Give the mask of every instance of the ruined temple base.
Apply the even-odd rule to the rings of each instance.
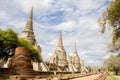
[[[9,68],[5,68],[0,70],[0,77],[1,77],[5,78],[3,77],[8,78],[40,78],[39,74],[40,76],[39,72],[33,70],[33,66],[31,62],[31,57],[30,59],[29,51],[23,47],[18,47],[15,49],[15,53],[11,60],[11,63]]]

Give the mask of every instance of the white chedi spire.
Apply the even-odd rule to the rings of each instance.
[[[31,43],[33,45],[35,45],[36,41],[33,30],[33,8],[32,6],[30,13],[26,24],[22,34],[21,37],[25,38],[25,39]]]
[[[74,50],[73,55],[78,56],[77,50],[76,41],[74,45]]]
[[[65,49],[63,47],[62,37],[62,33],[61,31],[59,37],[58,42],[57,49],[63,49],[61,50]]]

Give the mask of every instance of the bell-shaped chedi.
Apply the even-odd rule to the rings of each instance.
[[[56,48],[54,53],[50,59],[50,63],[53,67],[49,67],[53,69],[54,67],[54,72],[55,70],[60,71],[67,71],[68,67],[67,57],[66,52],[63,45],[62,38],[62,34],[61,31],[59,36],[57,48]],[[54,65],[55,66],[53,66],[53,65]],[[57,68],[57,69],[56,70],[56,68]]]
[[[81,68],[80,59],[77,52],[76,44],[75,42],[75,46],[74,51],[72,56],[73,62],[74,65],[77,70],[76,69],[77,72],[80,71]]]
[[[36,40],[35,37],[33,29],[33,6],[29,14],[29,16],[24,29],[22,33],[21,37],[25,39],[29,42],[34,46],[36,47],[34,48],[37,48],[39,52],[39,58],[42,59],[42,55],[41,54],[42,50],[40,46],[41,45],[38,45]],[[38,71],[41,70],[40,63],[36,62],[33,62],[33,66],[34,70]]]
[[[57,65],[61,67],[65,67],[68,66],[67,57],[66,52],[63,46],[62,37],[62,33],[60,31],[60,34],[57,47],[54,54],[56,54],[58,57]]]
[[[22,33],[21,37],[25,39],[29,42],[34,46],[37,48],[38,48],[40,57],[41,59],[41,49],[40,45],[38,45],[36,40],[35,37],[33,29],[33,6],[30,12],[29,16],[24,29]]]
[[[15,53],[12,59],[10,68],[13,70],[15,71],[13,71],[15,75],[35,75],[36,74],[33,69],[33,67],[31,63],[31,59],[29,53],[29,52],[26,48],[22,47],[18,47],[15,49]]]

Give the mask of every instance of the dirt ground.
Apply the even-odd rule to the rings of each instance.
[[[101,74],[95,74],[97,75],[92,75],[84,77],[83,77],[72,79],[69,80],[93,80],[99,76]]]

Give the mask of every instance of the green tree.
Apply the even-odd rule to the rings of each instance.
[[[107,29],[112,31],[112,43],[110,43],[108,47],[109,49],[109,51],[114,52],[118,52],[119,54],[120,48],[120,0],[111,0],[105,11],[103,13],[101,17],[99,18],[98,19],[98,23],[99,23],[101,28],[101,32],[104,33]],[[111,70],[114,70],[117,75],[118,73],[118,71],[120,67],[120,58],[119,56],[120,54],[116,56],[114,55],[111,56],[104,62],[107,67]]]
[[[92,72],[92,67],[90,66],[88,66],[86,67],[89,72]]]
[[[38,48],[37,48],[31,44],[23,38],[19,38],[18,45],[16,46],[22,46],[29,50],[30,54],[32,60],[35,61],[39,62],[43,60],[39,57],[39,52]]]
[[[12,29],[8,29],[6,30],[0,30],[0,45],[1,43],[0,52],[0,58],[5,57],[9,57],[13,54],[9,54],[11,49],[12,51],[17,47],[18,39],[16,31],[15,33]]]
[[[111,56],[107,59],[106,59],[104,63],[107,68],[111,71],[115,71],[115,74],[119,74],[118,73],[120,69],[120,59],[119,54],[117,55],[113,55]]]
[[[16,32],[9,28],[9,29],[4,30],[0,30],[0,63],[1,65],[5,63],[10,56],[11,58],[14,54],[15,49],[17,46],[21,46],[27,48],[29,50],[31,58],[33,61],[38,61],[36,62],[42,61],[39,56],[39,52],[37,48],[36,48],[27,41],[24,39],[19,38]]]
[[[9,29],[5,30],[0,30],[0,65],[4,65],[4,64],[8,59],[9,57],[13,56],[15,48],[17,47],[18,39],[16,31],[15,33],[12,29]]]
[[[112,42],[115,43],[120,37],[120,0],[111,0],[111,1],[106,9],[103,13],[101,17],[98,19],[98,23],[99,23],[101,27],[101,31],[103,34],[105,30],[109,28],[112,30]]]

